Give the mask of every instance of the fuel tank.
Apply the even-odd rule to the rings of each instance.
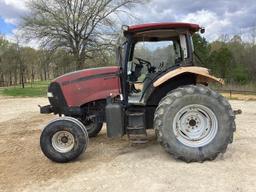
[[[94,101],[107,98],[109,95],[115,96],[120,95],[121,91],[120,76],[120,67],[114,66],[109,67],[104,67],[87,69],[73,72],[66,74],[55,79],[51,84],[58,84],[60,88],[58,92],[62,92],[65,102],[68,107],[78,107],[84,104]],[[58,95],[62,93],[53,93],[53,98],[56,94]],[[50,84],[49,91],[51,87]]]

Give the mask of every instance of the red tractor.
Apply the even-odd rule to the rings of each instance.
[[[132,143],[147,143],[147,129],[154,128],[158,140],[165,150],[176,158],[187,162],[213,160],[220,153],[224,153],[228,144],[232,142],[235,129],[235,114],[229,103],[223,96],[207,87],[209,82],[224,83],[221,79],[212,76],[206,68],[198,67],[194,65],[192,34],[205,31],[196,24],[186,23],[152,23],[130,26],[123,26],[123,34],[117,45],[117,66],[87,69],[66,74],[53,80],[49,86],[48,95],[50,105],[40,107],[40,113],[57,113],[60,117],[52,121],[43,129],[40,140],[41,149],[48,158],[57,162],[66,162],[76,159],[87,147],[89,137],[95,137],[101,130],[104,122],[106,122],[107,136],[111,138],[120,137],[126,134]]]

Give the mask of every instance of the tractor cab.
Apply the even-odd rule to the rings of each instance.
[[[123,84],[123,91],[124,99],[131,104],[136,104],[145,105],[146,100],[145,99],[152,90],[152,83],[160,76],[172,70],[182,66],[193,66],[193,49],[192,34],[201,29],[197,24],[177,23],[166,23],[156,24],[152,24],[129,26],[123,26],[123,36],[119,40],[119,44],[117,50],[117,60],[122,70]]]

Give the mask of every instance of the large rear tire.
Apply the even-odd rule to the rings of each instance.
[[[62,117],[56,119],[52,121],[44,128],[40,138],[40,145],[42,151],[46,157],[53,161],[62,163],[74,160],[86,150],[89,140],[87,131],[83,124],[76,119],[71,117]]]
[[[183,160],[187,162],[201,162],[207,160],[212,160],[216,158],[219,153],[224,153],[229,143],[231,143],[233,139],[233,133],[235,130],[234,113],[228,101],[224,97],[208,88],[200,85],[196,86],[192,85],[182,87],[178,88],[168,93],[160,102],[155,112],[154,125],[158,140],[168,153],[172,154],[175,158]]]

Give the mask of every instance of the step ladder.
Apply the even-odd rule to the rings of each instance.
[[[145,115],[144,111],[127,111],[127,125],[126,132],[129,139],[132,144],[143,144],[148,142],[148,139],[146,130],[145,125]]]

